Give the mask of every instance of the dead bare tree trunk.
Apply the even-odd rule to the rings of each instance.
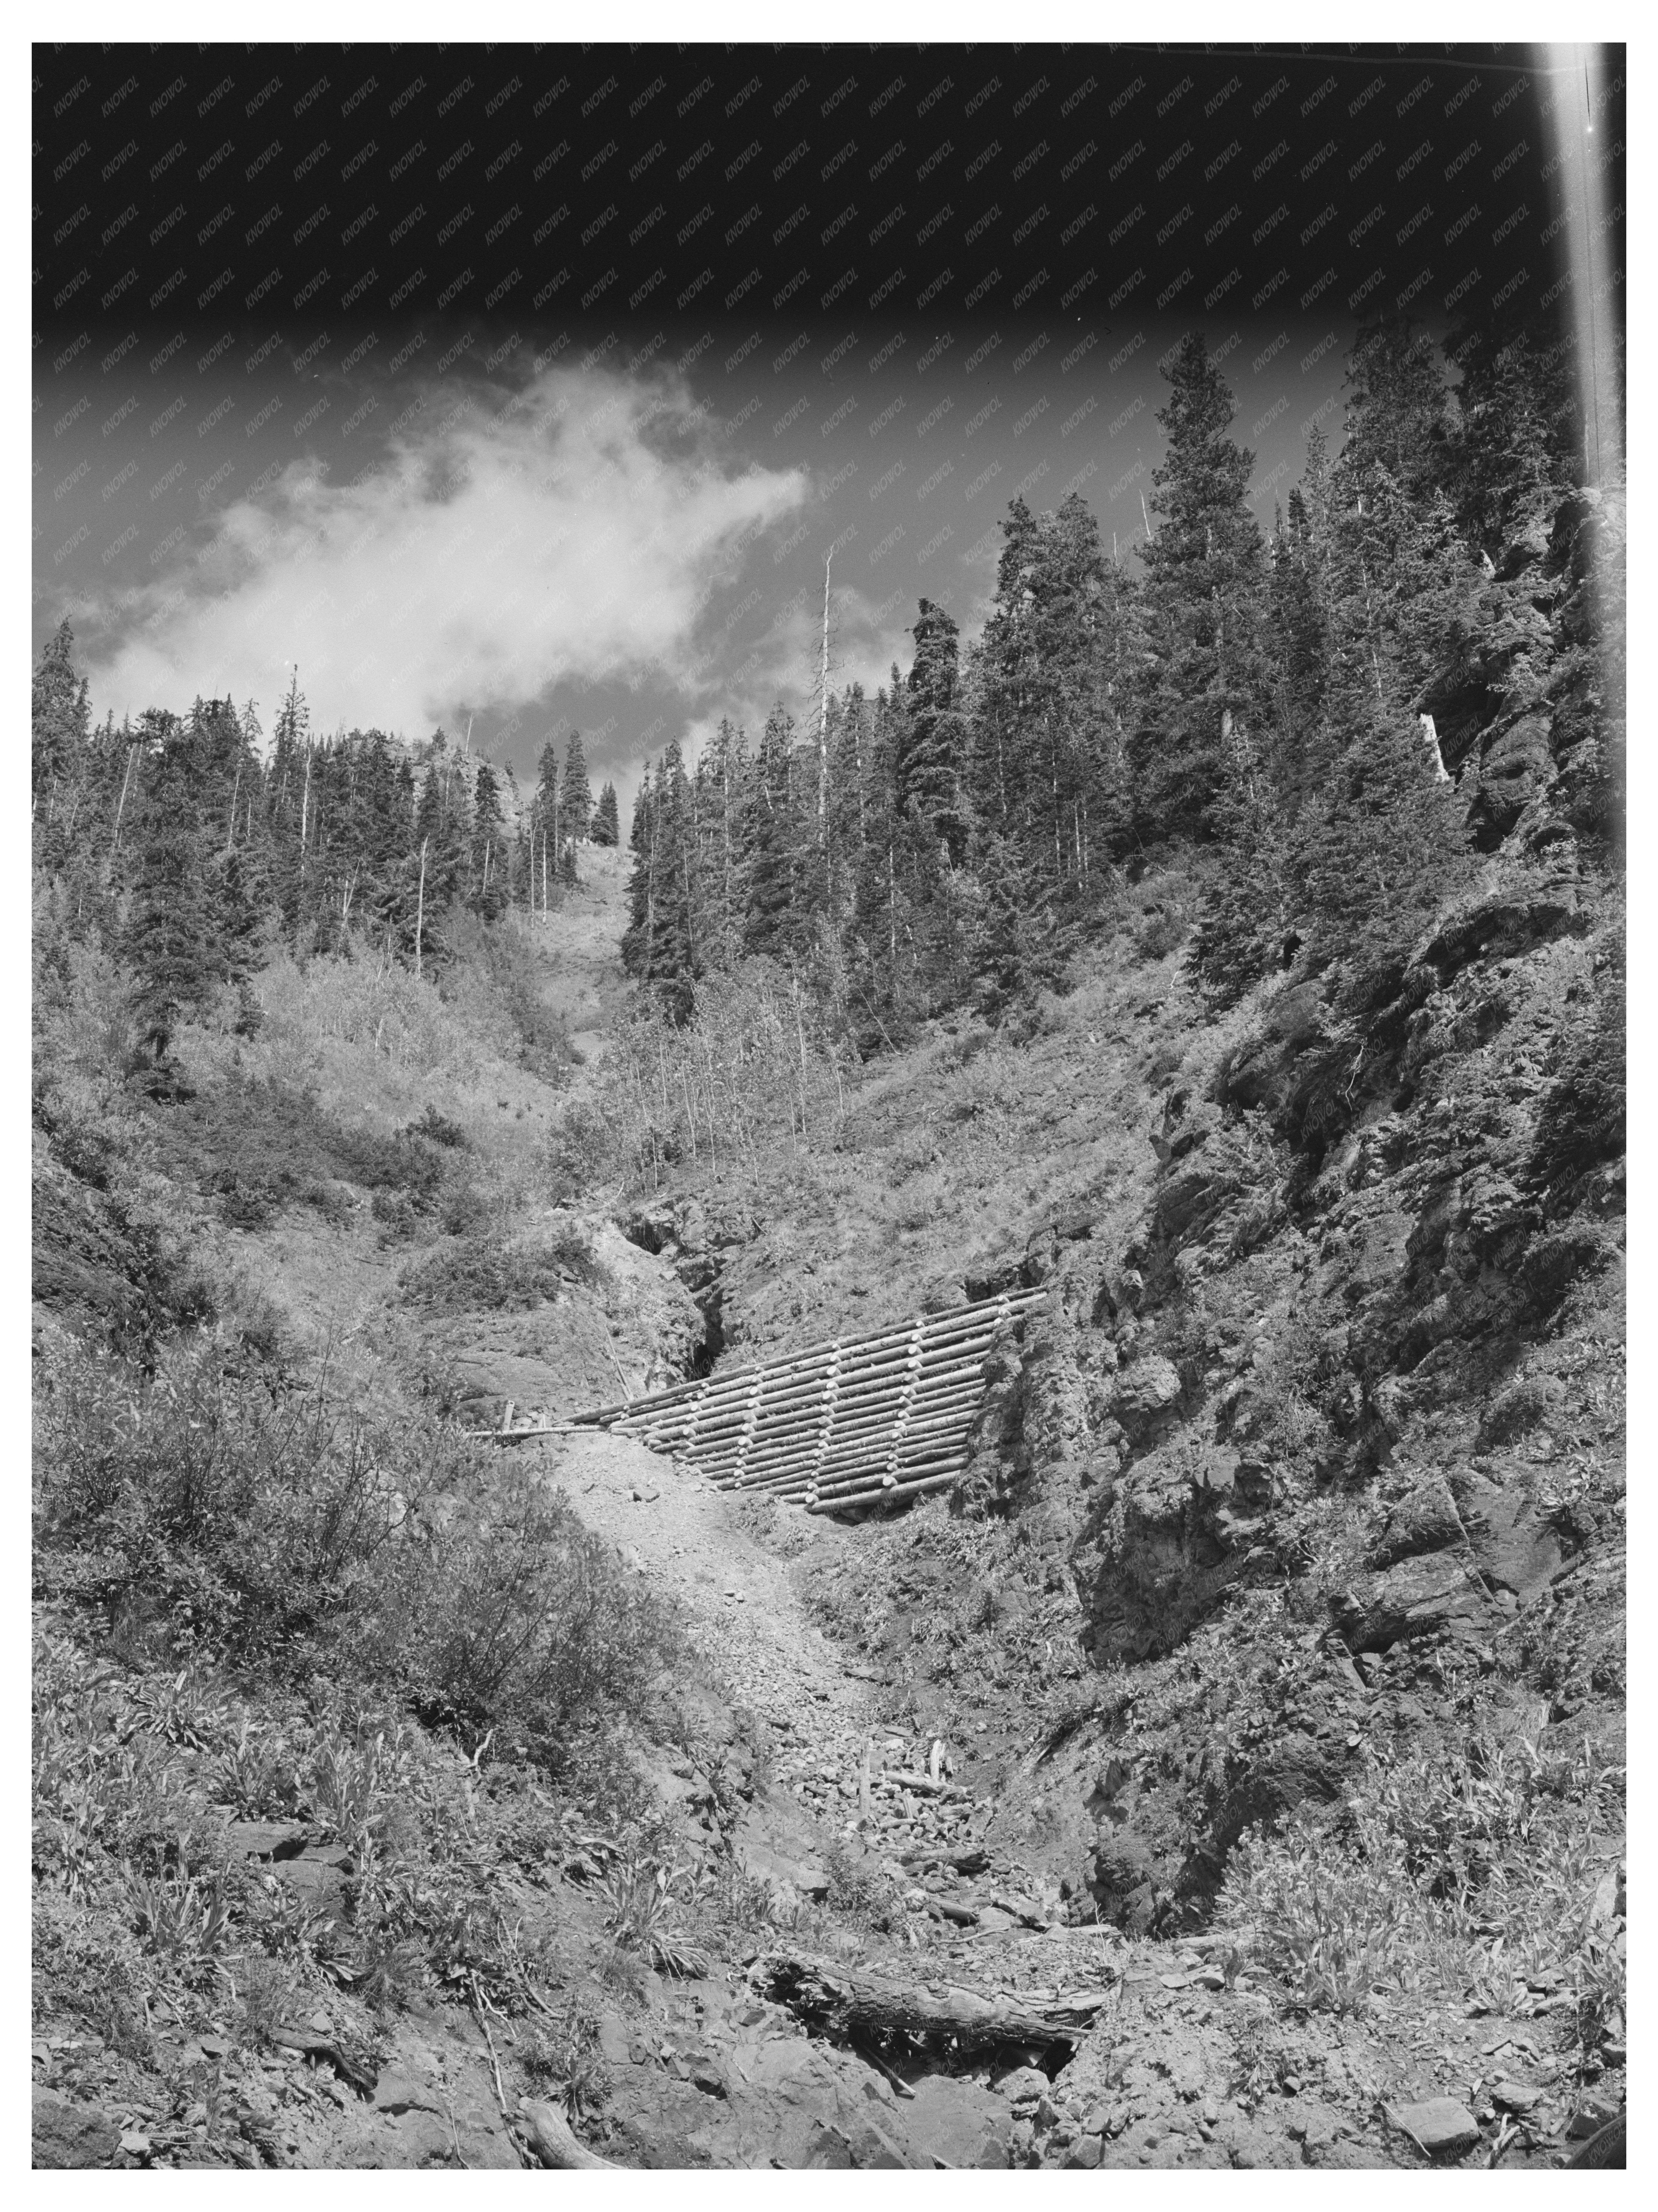
[[[138,747],[136,742],[130,747],[118,809],[112,844],[112,860],[118,847],[118,837],[134,762]]]

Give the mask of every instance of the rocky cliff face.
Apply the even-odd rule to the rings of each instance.
[[[1096,1850],[1085,1878],[1102,1911],[1134,1924],[1207,1893],[1243,1826],[1303,1802],[1339,1799],[1345,1769],[1382,1728],[1400,1745],[1470,1722],[1621,1732],[1623,1133],[1616,1093],[1622,1022],[1621,914],[1565,836],[1494,860],[1479,894],[1435,930],[1361,1029],[1339,1012],[1327,979],[1298,969],[1186,1054],[1149,1137],[1158,1163],[1149,1205],[1127,1240],[1104,1241],[1077,1206],[1033,1237],[1024,1273],[1051,1285],[1048,1308],[997,1364],[957,1510],[1025,1519],[1066,1553],[1084,1617],[1083,1640],[1110,1684],[1074,1780],[1091,1791]],[[1246,1727],[1225,1679],[1277,1652],[1282,1675]],[[1206,1627],[1203,1695],[1170,1705],[1166,1686]]]

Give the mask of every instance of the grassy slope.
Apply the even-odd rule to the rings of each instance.
[[[1340,1899],[1344,1861],[1236,1863],[1233,1916],[1270,1922],[1277,1945],[1246,2014],[1224,1991],[1187,2023],[1119,2020],[1146,2057],[1119,2065],[1109,2035],[1062,2080],[1059,2126],[1023,2135],[1024,2154],[1066,2163],[1084,2111],[1112,2110],[1105,2163],[1133,2163],[1169,2102],[1174,2061],[1234,2097],[1258,2158],[1295,2157],[1284,2081],[1317,2081],[1371,2162],[1401,2154],[1367,2118],[1374,2093],[1455,2085],[1444,2066],[1411,2056],[1408,2028],[1436,2011],[1440,2046],[1464,2045],[1461,2094],[1480,2064],[1471,2040],[1568,1991],[1555,2103],[1596,2079],[1616,1979],[1583,1923],[1587,1881],[1620,1850],[1620,1507],[1621,1330],[1614,1280],[1595,1278],[1571,1294],[1518,1369],[1510,1352],[1455,1406],[1425,1404],[1376,1480],[1290,1486],[1271,1573],[1206,1593],[1176,1536],[1166,1561],[1175,1592],[1199,1588],[1190,1632],[1138,1660],[1098,1641],[1145,1565],[1124,1539],[1141,1482],[1213,1443],[1218,1395],[1251,1375],[1311,1420],[1295,1347],[1346,1320],[1392,1182],[1343,1174],[1235,1252],[1205,1229],[1136,1343],[1120,1327],[1114,1359],[1172,1352],[1189,1389],[1173,1432],[1107,1455],[1112,1370],[1093,1322],[1098,1285],[1137,1244],[1169,1180],[1150,1139],[1172,1091],[1200,1097],[1262,1019],[1261,1005],[1206,1027],[1169,944],[1182,887],[1166,880],[1129,895],[1118,933],[1019,1036],[946,1024],[853,1089],[837,1146],[779,1147],[740,1179],[682,1176],[660,1196],[738,1200],[756,1233],[722,1255],[727,1328],[740,1358],[957,1302],[968,1273],[1013,1258],[1057,1216],[1078,1209],[1089,1236],[1050,1249],[1057,1303],[1009,1397],[999,1455],[1015,1510],[986,1523],[957,1520],[938,1501],[893,1524],[768,1530],[798,1586],[896,1720],[947,1740],[974,1794],[996,1801],[990,1840],[1076,1911],[1098,1909],[1100,1840],[1121,1827],[1135,1837],[1163,1938],[1211,1910],[1203,1886],[1181,1887],[1194,1844],[1274,1810],[1269,1751],[1309,1730],[1328,1771],[1374,1796],[1455,1784],[1503,1858],[1504,1898],[1481,1935],[1406,1911],[1379,1931],[1363,1913],[1325,1947],[1357,2011],[1292,2015],[1309,1897]],[[610,1230],[586,1224],[606,1273],[521,1314],[465,1305],[468,1254],[544,1249],[552,1220],[536,1196],[542,1133],[568,1097],[523,1066],[503,1002],[479,990],[451,998],[321,965],[271,973],[259,1037],[201,1031],[187,1048],[204,1092],[237,1075],[310,1076],[328,1113],[385,1137],[434,1104],[466,1133],[434,1207],[395,1232],[349,1184],[337,1206],[288,1206],[266,1228],[233,1231],[143,1134],[131,1133],[116,1182],[140,1229],[154,1225],[173,1273],[199,1265],[230,1323],[276,1309],[277,1333],[301,1360],[326,1346],[355,1395],[394,1413],[422,1390],[452,1402],[461,1384],[566,1409],[643,1379],[653,1352],[688,1350],[687,1309]],[[1361,1675],[1328,1636],[1330,1595],[1363,1573],[1379,1526],[1435,1463],[1458,1462],[1590,1523],[1576,1574],[1541,1606],[1522,1598],[1488,1645],[1405,1643]],[[1545,1069],[1594,951],[1571,941],[1510,964],[1499,1070]],[[621,874],[615,863],[574,928],[545,925],[554,990],[574,1023],[614,1000]],[[485,1863],[529,1864],[551,1848],[545,1810],[510,1769],[489,1768]],[[562,1958],[571,1987],[546,2067],[579,2075],[594,2009],[626,1997],[582,1982],[604,1947],[575,1911]],[[107,1041],[107,1009],[91,976],[49,1043],[83,1111]],[[301,1779],[316,1765],[318,1716],[238,1683],[259,1739]],[[416,1735],[428,1852],[468,1784],[444,1741]],[[1491,1091],[1477,1013],[1425,1099]],[[1482,1443],[1481,1420],[1518,1380],[1552,1413]],[[875,1883],[842,1885],[840,1916],[880,1952]],[[737,1941],[756,1901],[736,1892],[697,1907],[707,1930]],[[410,1307],[397,1283],[416,1263],[458,1285],[440,1309]],[[104,2021],[106,2064],[154,2073],[155,2056],[121,2057],[131,2006]],[[1281,1180],[1285,1162],[1268,1146],[1242,1161],[1243,1200]],[[515,1874],[498,1899],[548,1927],[540,1893]],[[160,1695],[162,1670],[141,1658],[120,1698]],[[386,2019],[337,1996],[355,2032],[387,2036]],[[1473,1985],[1491,2017],[1470,2027],[1453,1996]],[[1361,1989],[1374,1940],[1392,1996]],[[255,2069],[258,2020],[232,2020]],[[1497,1747],[1496,1772],[1466,1754],[1481,1739]],[[1603,1747],[1575,1766],[1571,1746],[1586,1732]],[[45,1990],[48,2004],[69,2004],[69,1971]]]

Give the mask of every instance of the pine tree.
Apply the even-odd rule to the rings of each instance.
[[[1118,563],[1106,562],[1093,514],[1074,493],[1051,515],[1034,517],[1022,500],[1009,507],[993,610],[967,676],[975,704],[975,799],[987,832],[1019,848],[1021,880],[1076,908],[1104,887],[1107,861],[1127,836],[1125,742],[1133,683],[1142,655],[1133,591]],[[1005,857],[1007,847],[987,840],[984,850]]]
[[[90,735],[87,681],[76,676],[73,663],[73,633],[67,616],[43,650],[33,672],[32,692],[32,793],[38,805],[53,784],[65,781],[70,775]]]
[[[1287,515],[1279,512],[1269,554],[1263,643],[1269,670],[1273,737],[1270,765],[1281,806],[1292,816],[1328,754],[1325,738],[1330,617],[1328,532],[1321,544],[1307,491],[1299,484],[1290,494]],[[1308,475],[1312,479],[1322,463],[1322,443],[1315,425],[1309,444]],[[1250,741],[1253,773],[1269,772],[1269,763],[1261,747]]]
[[[312,778],[314,763],[308,706],[298,686],[296,669],[290,679],[290,688],[278,712],[268,778],[266,805],[274,886],[285,928],[297,935],[307,891],[307,867],[313,843]]]
[[[582,742],[579,732],[573,729],[567,741],[563,772],[562,834],[567,840],[580,841],[587,838],[592,811],[592,800]]]
[[[958,672],[957,625],[945,611],[923,598],[914,631],[916,655],[904,693],[908,711],[896,762],[897,806],[927,836],[945,848],[950,866],[958,866],[964,857],[969,832],[969,818],[963,790],[963,772],[969,752],[969,727],[956,701]]]
[[[1151,508],[1160,520],[1156,534],[1139,549],[1148,572],[1145,602],[1151,665],[1146,719],[1133,750],[1136,810],[1145,836],[1206,833],[1221,772],[1223,716],[1254,722],[1265,709],[1265,675],[1259,645],[1262,572],[1260,532],[1244,501],[1254,456],[1227,436],[1235,412],[1233,399],[1199,331],[1184,337],[1168,370],[1170,396],[1157,417],[1169,440],[1165,458],[1154,472]]]
[[[532,907],[537,906],[544,912],[550,904],[551,886],[555,879],[562,880],[560,866],[561,825],[561,778],[556,747],[550,736],[544,745],[538,759],[538,781],[531,802],[530,821]]]
[[[607,781],[602,787],[593,814],[590,832],[592,842],[597,845],[613,848],[619,843],[619,824],[617,799],[614,784]]]
[[[796,945],[795,880],[801,828],[796,818],[795,728],[793,719],[780,701],[767,719],[752,776],[744,841],[748,855],[748,882],[743,947],[746,953],[785,957]]]
[[[203,746],[199,726],[182,724],[175,715],[152,708],[143,714],[141,741],[145,758],[144,800],[137,836],[136,881],[125,948],[135,974],[135,1006],[141,1042],[158,1074],[173,1082],[169,1051],[179,1022],[203,1007],[230,972],[220,906],[210,874],[207,847],[223,824],[210,822],[201,775]]]
[[[475,781],[471,842],[471,903],[486,921],[495,921],[505,912],[510,901],[509,852],[499,784],[495,771],[488,763],[480,763]]]
[[[1223,732],[1220,778],[1211,811],[1212,830],[1227,849],[1209,878],[1190,956],[1192,966],[1221,1007],[1234,1004],[1275,966],[1283,964],[1299,942],[1300,886],[1284,799],[1247,724],[1228,720]]]
[[[647,759],[635,801],[629,842],[633,858],[629,886],[629,921],[622,939],[621,956],[624,972],[641,982],[651,980],[657,927],[656,902],[656,830],[658,811],[652,779],[652,764]]]
[[[1343,962],[1349,975],[1347,995],[1363,1003],[1378,989],[1391,988],[1409,948],[1443,902],[1471,881],[1473,865],[1465,812],[1454,785],[1438,780],[1413,715],[1391,709],[1384,699],[1361,700],[1351,709],[1350,741],[1315,801],[1304,809],[1297,827],[1296,859],[1305,889],[1303,915],[1316,954]]]

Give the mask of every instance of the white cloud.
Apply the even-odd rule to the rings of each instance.
[[[219,517],[213,541],[124,606],[119,625],[91,666],[94,698],[119,713],[159,703],[180,708],[197,693],[258,699],[267,723],[296,663],[316,726],[377,724],[412,736],[458,708],[519,704],[556,682],[653,678],[696,689],[695,635],[704,601],[734,548],[791,514],[807,496],[805,472],[753,467],[734,475],[715,459],[682,381],[551,368],[491,414],[478,401],[440,415],[438,392],[389,445],[384,468],[357,483],[336,483],[304,461]]]

